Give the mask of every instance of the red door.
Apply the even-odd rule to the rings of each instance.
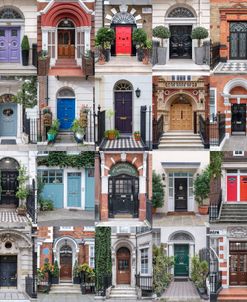
[[[237,201],[237,176],[227,176],[227,201]]]
[[[132,42],[131,35],[132,27],[118,26],[116,28],[116,55],[131,55],[132,49]]]
[[[240,179],[240,201],[247,201],[247,176],[241,176]]]

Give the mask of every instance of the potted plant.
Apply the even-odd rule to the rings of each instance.
[[[109,28],[101,27],[97,32],[95,40],[96,46],[100,49],[101,55],[102,53],[104,57],[107,62],[110,60],[110,53],[111,45],[115,38],[115,33],[113,29]],[[102,61],[102,58],[100,54],[100,58]]]
[[[148,64],[149,62],[149,52],[151,51],[152,47],[152,41],[150,40],[146,40],[145,44],[144,45],[144,54],[142,62],[145,64]]]
[[[29,193],[26,184],[26,180],[27,182],[28,178],[25,166],[21,165],[18,170],[18,178],[17,176],[18,184],[19,184],[18,187],[16,194],[16,196],[19,200],[19,206],[17,209],[18,216],[19,215],[25,215],[26,213],[26,199]]]
[[[197,65],[201,65],[204,63],[205,51],[204,47],[202,46],[201,45],[201,41],[202,39],[206,39],[208,36],[208,31],[206,28],[202,27],[197,27],[192,30],[191,38],[193,39],[197,39],[198,41],[198,47],[195,47],[195,62]]]
[[[133,31],[132,38],[133,41],[136,45],[137,53],[137,57],[138,61],[142,61],[144,56],[144,52],[143,49],[145,44],[147,40],[147,34],[142,28],[138,28]]]
[[[75,260],[73,268],[73,284],[80,284],[80,274],[78,262],[79,261]]]
[[[161,25],[156,27],[153,30],[153,37],[161,39],[161,45],[162,46],[158,47],[158,65],[165,65],[167,60],[166,61],[167,55],[167,46],[166,48],[163,41],[169,38],[170,38],[171,34],[168,28],[164,26]]]
[[[74,134],[74,137],[77,143],[83,143],[83,141],[85,134],[85,128],[81,126],[80,120],[76,119],[73,122],[72,127],[71,129]]]
[[[105,138],[107,138],[109,140],[114,140],[119,138],[119,131],[115,129],[110,129],[112,130],[106,130],[104,134]]]
[[[41,76],[46,76],[48,74],[49,66],[50,59],[48,55],[48,52],[44,50],[42,50],[39,55],[38,60],[38,75]]]
[[[191,279],[194,283],[197,288],[200,295],[201,295],[205,294],[206,290],[206,279],[209,271],[209,267],[207,261],[203,260],[202,262],[197,254],[196,256],[192,257],[191,262],[192,267],[191,268]]]
[[[50,127],[52,124],[52,114],[49,107],[45,107],[43,110],[43,125],[46,127]]]
[[[26,34],[25,36],[24,34],[21,45],[22,53],[22,62],[23,66],[28,66],[29,60],[29,53],[30,49],[29,40]]]
[[[140,131],[135,131],[134,133],[134,137],[136,141],[140,141],[141,140],[141,136]]]
[[[161,176],[154,171],[153,170],[152,179],[152,205],[153,213],[156,213],[156,209],[159,207],[163,207],[164,203],[164,194],[165,194]]]
[[[199,214],[203,215],[207,215],[209,206],[208,204],[204,205],[204,200],[208,198],[210,191],[210,172],[209,167],[203,171],[202,172],[202,173],[197,175],[195,180],[194,181],[194,188],[195,200],[196,200],[198,204],[198,208]]]
[[[59,268],[57,260],[55,260],[54,265],[52,267],[50,272],[52,277],[52,284],[58,284],[59,282]]]
[[[47,134],[47,136],[48,142],[52,142],[55,141],[57,134],[59,129],[60,123],[56,118],[55,120],[53,120],[52,124]]]

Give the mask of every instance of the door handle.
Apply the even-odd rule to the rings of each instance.
[[[122,116],[121,118],[120,116],[120,120],[126,120],[128,118],[126,116]]]

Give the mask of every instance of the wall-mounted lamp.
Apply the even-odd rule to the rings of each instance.
[[[162,180],[165,181],[165,173],[162,173]]]
[[[141,94],[141,91],[138,87],[135,91],[137,99],[138,98],[139,98]]]

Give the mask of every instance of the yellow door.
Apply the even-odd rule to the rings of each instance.
[[[192,106],[189,104],[173,104],[172,106],[171,104],[170,117],[170,130],[192,130]]]

